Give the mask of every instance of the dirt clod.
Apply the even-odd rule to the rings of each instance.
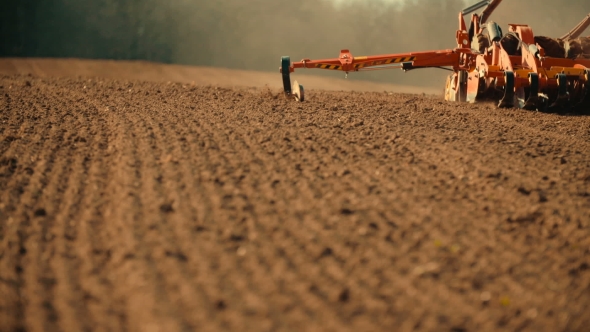
[[[38,217],[46,216],[47,214],[46,210],[42,208],[39,208],[34,211],[34,215]]]
[[[174,209],[172,205],[173,204],[167,203],[160,205],[160,209],[162,212],[169,213],[174,212]]]

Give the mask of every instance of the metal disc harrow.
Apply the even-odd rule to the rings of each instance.
[[[399,68],[405,71],[422,68],[443,68],[453,72],[447,79],[444,96],[445,100],[472,103],[484,100],[496,100],[499,108],[510,108],[515,107],[546,112],[567,112],[590,113],[590,37],[578,38],[590,24],[590,14],[567,34],[557,39],[541,36],[535,36],[531,27],[521,24],[509,24],[506,35],[497,23],[487,20],[502,0],[485,0],[465,9],[459,13],[459,28],[456,33],[457,46],[452,49],[418,52],[355,57],[346,49],[342,50],[337,58],[314,60],[306,59],[292,63],[287,56],[282,57],[280,70],[285,94],[295,100],[304,101],[304,87],[295,81],[292,85],[290,76],[296,69],[307,68],[342,71],[346,73],[353,72]],[[468,25],[465,18],[470,14],[471,18]],[[484,8],[480,14],[475,12]]]

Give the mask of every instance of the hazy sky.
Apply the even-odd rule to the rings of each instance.
[[[365,0],[331,0],[337,3],[353,2],[356,1],[367,1]],[[374,1],[392,2],[403,2],[406,0],[371,0]]]
[[[398,3],[402,4],[405,2],[410,1],[414,1],[414,2],[419,1],[421,0],[330,0],[337,4],[342,4],[358,2],[375,2],[394,3]],[[463,0],[464,2],[470,4],[476,2],[480,0]]]
[[[375,2],[394,3],[402,3],[408,0],[331,0],[338,5],[349,3],[360,2],[368,2],[366,1]]]

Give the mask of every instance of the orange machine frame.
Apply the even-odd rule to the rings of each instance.
[[[472,49],[471,44],[474,35],[480,31],[493,11],[502,0],[487,0],[479,3],[459,13],[459,28],[456,32],[457,47],[452,49],[367,56],[353,56],[348,49],[341,50],[338,58],[314,60],[306,59],[294,63],[286,62],[284,57],[280,71],[283,75],[285,93],[291,94],[289,74],[300,68],[309,68],[342,71],[346,73],[362,71],[392,69],[398,68],[405,71],[420,68],[446,67],[454,72],[448,79],[445,95],[446,100],[475,102],[483,97],[488,90],[504,90],[504,95],[498,106],[503,107],[519,106],[524,108],[538,109],[537,98],[539,94],[555,96],[551,102],[562,102],[567,94],[567,99],[585,99],[590,93],[586,92],[590,86],[590,59],[575,59],[546,57],[544,49],[535,43],[533,31],[528,25],[509,24],[509,32],[516,34],[521,42],[521,55],[509,55],[503,48],[499,41],[494,41],[488,50],[482,53]],[[590,25],[590,14],[566,36],[577,37]],[[481,16],[473,13],[468,30],[464,15],[486,6]]]

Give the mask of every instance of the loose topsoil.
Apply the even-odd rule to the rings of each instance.
[[[512,109],[496,109],[493,104],[454,104],[429,96],[393,93],[308,91],[304,103],[286,100],[276,89],[227,87],[90,78],[58,78],[17,75],[0,75],[0,331],[491,331],[587,331],[590,324],[590,117],[548,114]]]

